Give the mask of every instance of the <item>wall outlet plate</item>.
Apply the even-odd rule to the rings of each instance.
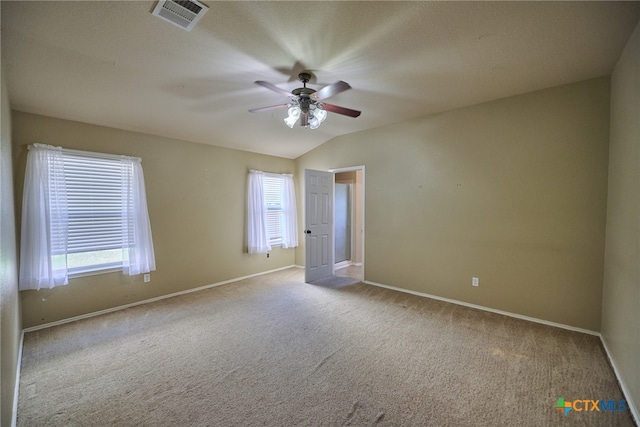
[[[472,277],[472,286],[477,287],[479,286],[479,278],[477,277]]]
[[[151,278],[150,277],[150,273],[145,273],[143,277],[144,283],[146,283],[150,282]]]

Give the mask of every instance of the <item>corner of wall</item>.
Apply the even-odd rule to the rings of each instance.
[[[639,22],[624,49],[611,77],[611,97],[606,242],[603,285],[601,333],[602,341],[636,421],[640,425],[638,410],[640,406],[640,371],[638,367],[638,355],[640,351],[640,335],[637,328],[640,323],[640,268],[637,261],[640,256],[640,171],[640,128],[637,121],[640,114],[640,24]]]
[[[0,425],[11,425],[15,420],[15,411],[17,400],[16,386],[19,373],[19,365],[22,324],[21,319],[21,306],[18,289],[18,271],[13,176],[11,127],[11,111],[3,66],[0,62],[0,88],[1,92],[0,117],[0,255],[1,262],[0,267],[0,340],[1,344],[0,365],[2,381],[1,390]]]

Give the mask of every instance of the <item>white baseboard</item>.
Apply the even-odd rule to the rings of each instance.
[[[173,297],[191,293],[231,283],[246,279],[263,275],[295,267],[294,265],[291,265],[267,271],[249,275],[236,278],[199,287],[173,293],[136,302],[115,307],[90,313],[61,320],[23,329],[23,332],[30,332],[76,321],[126,309],[132,307],[149,303]]]
[[[420,292],[382,284],[366,280],[362,281],[367,284],[411,294],[418,296],[434,299],[481,310],[529,321],[583,333],[591,335],[600,336],[599,332],[589,330],[536,318],[531,317],[478,305],[465,302]]]
[[[609,362],[612,367],[619,384],[631,413],[636,425],[636,426],[640,426],[640,415],[637,408],[634,403],[632,399],[630,399],[630,395],[629,391],[621,377],[603,336],[600,334],[600,339],[602,343],[608,358]]]
[[[16,368],[16,373],[14,389],[14,393],[12,411],[12,416],[11,427],[16,427],[17,423],[18,400],[19,396],[19,389],[21,368],[22,356],[23,345],[24,339],[24,329],[21,333],[19,344],[17,359]]]
[[[334,271],[340,269],[348,267],[352,265],[352,263],[350,260],[346,260],[334,264]]]

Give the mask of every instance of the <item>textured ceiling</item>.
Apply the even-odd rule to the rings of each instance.
[[[151,15],[155,2],[76,1],[16,2],[2,0],[2,53],[12,107],[16,110],[290,158],[297,157],[336,136],[477,103],[610,74],[630,34],[640,18],[640,2],[229,2],[205,1],[210,10],[190,33]],[[283,109],[251,114],[248,109],[287,102],[285,98],[252,83],[264,79],[288,90],[301,86],[291,75],[302,64],[318,77],[314,88],[343,79],[354,88],[330,98],[327,102],[364,111],[355,119],[331,113],[318,130],[285,127]]]

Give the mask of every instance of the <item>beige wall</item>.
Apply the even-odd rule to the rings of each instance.
[[[24,327],[30,327],[218,282],[294,265],[294,250],[275,249],[268,260],[265,255],[250,255],[246,253],[245,222],[247,173],[250,168],[279,173],[294,173],[294,160],[280,158],[68,121],[13,111],[14,163],[16,169],[17,213],[20,209],[27,145],[38,142],[75,149],[138,156],[142,158],[157,266],[150,283],[143,283],[142,276],[124,276],[120,272],[71,279],[68,286],[46,290],[21,292]]]
[[[602,336],[621,379],[627,389],[627,397],[635,403],[636,411],[640,410],[640,24],[638,24],[623,53],[612,75],[610,153],[605,268],[602,315]]]
[[[0,354],[1,401],[0,414],[0,425],[5,426],[11,425],[14,391],[17,370],[20,338],[22,327],[20,315],[20,302],[17,286],[17,258],[13,182],[11,131],[11,114],[4,72],[0,64],[0,83],[1,87],[0,122],[0,345],[1,349]]]
[[[599,332],[603,271],[609,127],[609,78],[601,78],[499,100],[336,138],[295,160],[298,189],[303,188],[304,168],[324,170],[359,165],[366,165],[365,214],[365,280],[435,295]],[[302,245],[296,252],[297,264],[304,264],[304,249]],[[474,289],[471,285],[472,276],[480,277],[480,286]]]

